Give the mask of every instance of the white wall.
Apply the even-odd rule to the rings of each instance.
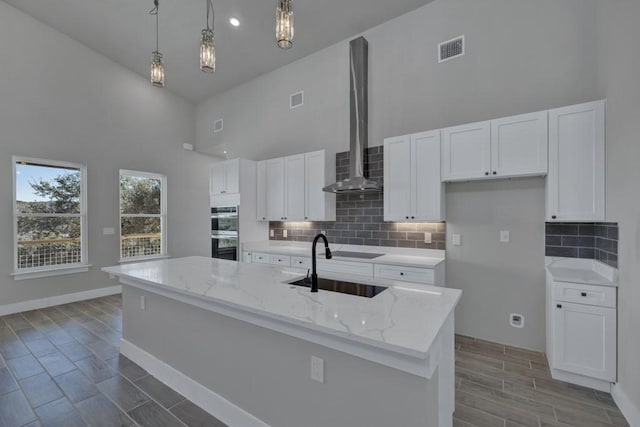
[[[633,425],[640,422],[640,371],[637,366],[640,355],[640,334],[637,329],[640,324],[640,199],[637,186],[640,182],[640,146],[638,124],[640,117],[640,57],[637,44],[640,39],[640,28],[637,21],[640,16],[640,3],[634,0],[616,0],[600,4],[599,25],[602,34],[600,47],[601,57],[600,64],[602,92],[607,96],[607,147],[606,220],[619,222],[619,278],[620,282],[618,298],[618,368],[619,388],[635,406],[636,418],[627,420]]]
[[[102,236],[102,227],[118,227],[118,170],[122,168],[162,173],[168,175],[168,249],[171,256],[210,254],[208,231],[208,156],[182,150],[182,142],[194,140],[194,106],[169,92],[152,87],[148,81],[0,1],[0,56],[1,60],[0,97],[0,265],[0,305],[93,289],[117,284],[99,271],[100,267],[116,263],[118,259],[118,236]],[[12,227],[12,155],[71,161],[87,165],[88,171],[89,262],[93,265],[90,272],[35,280],[14,281],[9,275],[13,270]]]
[[[597,36],[595,2],[582,0],[483,0],[437,0],[430,4],[365,32],[369,45],[369,146],[381,145],[385,137],[590,101],[603,97],[597,88]],[[544,230],[543,183],[537,181],[520,195],[509,182],[490,184],[448,185],[448,220],[470,245],[461,250],[447,250],[447,281],[449,286],[465,289],[456,321],[457,332],[544,351],[544,288],[542,235]],[[349,147],[348,64],[348,40],[347,40],[208,100],[197,107],[196,124],[198,150],[217,154],[220,148],[228,149],[231,157],[242,156],[256,160],[324,148],[331,152],[347,151]],[[501,273],[504,264],[500,258],[483,255],[505,251],[495,235],[477,235],[476,224],[491,224],[491,230],[509,229],[514,240],[509,247],[510,258],[522,265],[535,253],[535,260],[517,274]],[[465,33],[467,51],[465,57],[437,64],[437,43]],[[525,330],[517,330],[508,326],[508,312],[512,307],[526,316]],[[510,193],[526,204],[514,206],[498,218],[493,214]],[[305,90],[305,106],[292,110],[288,109],[289,93]],[[221,117],[225,120],[224,132],[212,133],[212,121]],[[538,307],[516,303],[523,294],[540,303]],[[471,209],[475,200],[482,200],[487,209]],[[474,298],[483,298],[484,304],[473,304]],[[480,240],[470,241],[464,238],[475,235]]]

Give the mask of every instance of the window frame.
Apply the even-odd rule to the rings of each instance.
[[[13,206],[13,250],[14,260],[12,277],[16,280],[21,280],[83,272],[86,272],[91,266],[88,261],[88,232],[87,209],[87,169],[85,165],[72,162],[20,156],[12,156]],[[79,214],[70,214],[34,215],[35,216],[45,216],[80,217],[80,239],[81,249],[80,253],[81,259],[79,263],[63,264],[25,268],[18,268],[18,217],[27,215],[18,214],[17,209],[17,170],[16,165],[20,162],[45,165],[53,167],[75,169],[79,170],[80,174],[80,210]]]
[[[119,263],[127,263],[147,260],[169,258],[167,251],[167,234],[166,230],[167,218],[167,203],[166,199],[167,183],[167,178],[165,174],[124,169],[120,169],[118,175],[118,243]],[[141,177],[160,180],[161,185],[160,198],[160,214],[124,214],[125,217],[144,217],[151,218],[160,217],[160,233],[161,237],[160,254],[138,256],[132,257],[122,257],[122,220],[123,216],[121,202],[122,202],[120,181],[123,175],[135,177]]]

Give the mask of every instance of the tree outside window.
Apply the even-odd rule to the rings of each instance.
[[[120,256],[122,260],[166,255],[165,222],[165,212],[164,191],[166,179],[163,175],[132,171],[120,170]]]

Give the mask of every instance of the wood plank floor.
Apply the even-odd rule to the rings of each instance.
[[[122,332],[121,295],[107,297],[0,317],[0,427],[42,426],[64,427],[79,426],[196,426],[221,427],[225,425],[150,375],[135,363],[120,355],[118,347]],[[514,426],[556,427],[629,426],[609,394],[552,380],[544,354],[460,336],[456,336],[456,411],[454,415],[454,427]]]

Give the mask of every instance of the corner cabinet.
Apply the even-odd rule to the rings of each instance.
[[[605,100],[549,110],[549,172],[547,180],[546,201],[546,221],[603,221],[605,217]]]
[[[328,221],[335,220],[335,195],[323,192],[322,188],[330,182],[335,177],[335,166],[327,161],[325,150],[307,153],[278,158],[257,162],[257,220],[262,221],[303,221],[307,220],[322,221]]]
[[[233,159],[219,162],[212,165],[210,172],[210,195],[229,194],[240,193],[240,176],[240,159]]]
[[[384,144],[384,175],[385,179],[384,198],[384,221],[444,221],[444,193],[440,175],[440,131],[431,131],[385,139]]]
[[[442,181],[461,181],[494,178],[504,178],[543,175],[547,174],[548,126],[547,111],[544,111],[442,129],[443,142],[442,159]]]

